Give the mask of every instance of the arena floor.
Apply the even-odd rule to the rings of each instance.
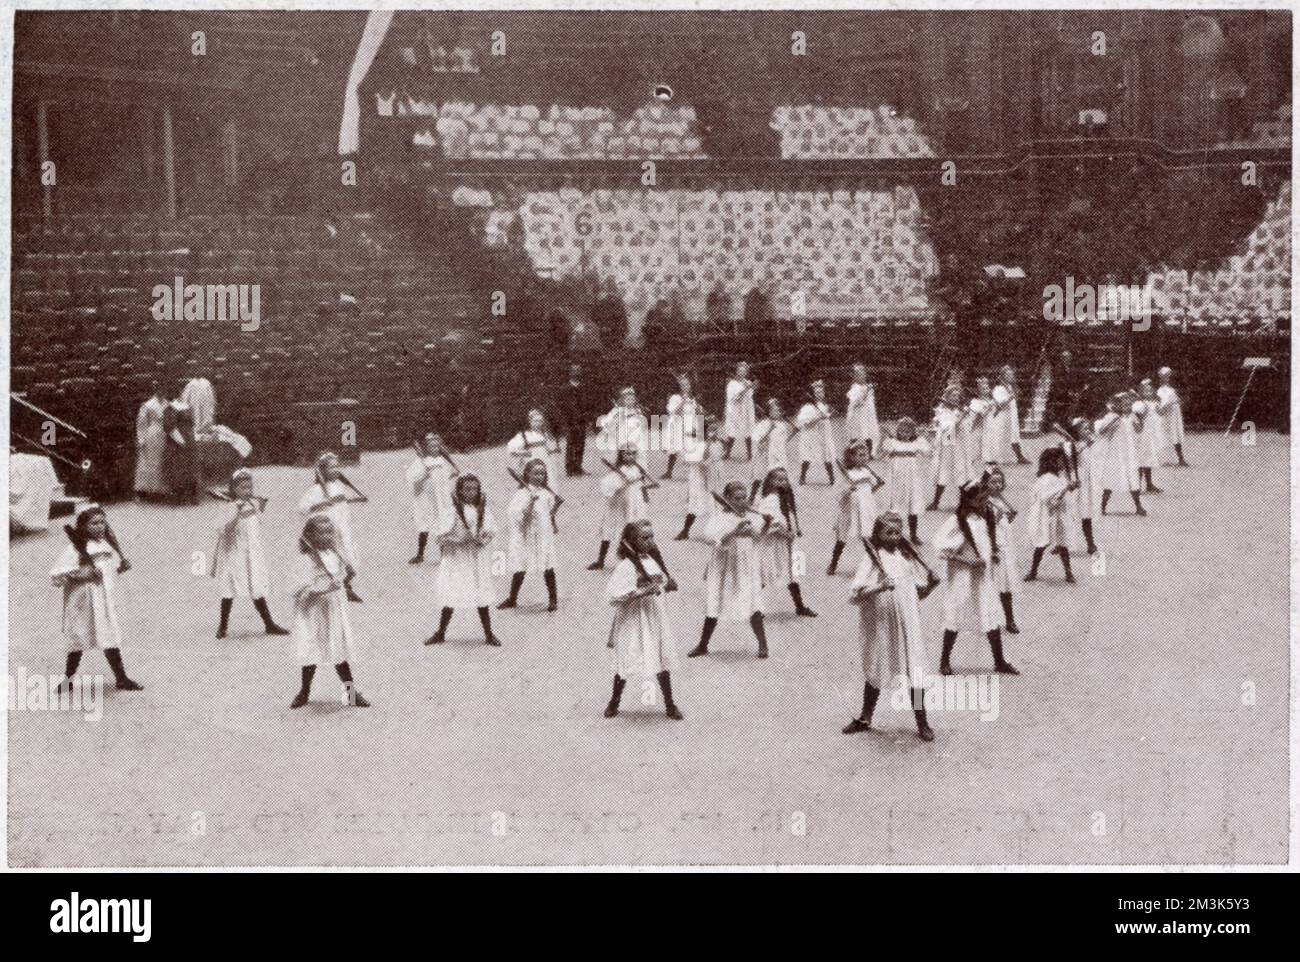
[[[16,866],[575,864],[1285,863],[1288,832],[1288,438],[1262,435],[1254,448],[1211,434],[1189,438],[1190,469],[1157,471],[1166,494],[1147,498],[1150,518],[1135,519],[1125,496],[1097,530],[1107,560],[1104,576],[1076,555],[1077,586],[1063,585],[1055,558],[1018,599],[1019,636],[1008,636],[1008,655],[1024,675],[1002,679],[997,720],[969,711],[931,711],[937,741],[919,742],[909,713],[880,704],[873,733],[844,737],[839,729],[858,709],[861,687],[855,612],[845,601],[857,553],[850,547],[838,578],[825,578],[832,496],[821,482],[798,490],[811,572],[804,590],[819,619],[793,619],[785,592],[774,593],[770,661],[757,661],[747,625],[720,625],[709,659],[683,660],[673,684],[686,721],[638,708],[634,681],[616,721],[601,717],[609,687],[605,577],[583,569],[593,556],[599,509],[595,478],[563,479],[561,611],[547,615],[540,580],[526,582],[520,611],[493,613],[504,648],[484,647],[473,613],[456,615],[445,647],[422,646],[434,626],[433,566],[408,567],[413,548],[404,452],[369,454],[347,473],[372,499],[354,511],[364,604],[350,609],[362,653],[353,670],[373,709],[342,708],[332,672],[320,671],[309,708],[288,710],[299,679],[289,638],[265,638],[250,605],[237,604],[229,638],[214,641],[217,601],[213,581],[192,574],[192,552],[209,550],[220,507],[113,506],[109,516],[135,567],[121,582],[126,666],[147,689],[139,694],[108,693],[103,719],[93,724],[70,712],[9,712],[9,864]],[[58,527],[11,545],[9,671],[61,672],[60,599],[47,574],[66,541]],[[668,601],[682,656],[699,635],[704,543],[672,543],[686,495],[680,478],[657,493],[651,515],[682,589]],[[258,469],[258,492],[271,498],[263,532],[278,591],[301,524],[293,509],[310,476],[306,468]],[[456,456],[463,469],[480,469],[499,516],[512,486],[499,450]],[[954,665],[983,672],[992,664],[984,638],[962,634]],[[930,658],[937,662],[939,596],[923,604]],[[1025,509],[1031,468],[1010,469],[1010,500]],[[289,599],[273,595],[272,612],[288,625]],[[923,516],[922,536],[932,534],[941,515]],[[104,670],[98,653],[85,668]]]

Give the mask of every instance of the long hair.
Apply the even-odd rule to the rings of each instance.
[[[540,465],[547,474],[547,478],[544,487],[549,486],[550,480],[546,462],[540,458],[534,458],[526,462],[520,476],[527,485],[529,471],[536,465]],[[480,487],[480,494],[482,494],[481,485]]]
[[[1037,472],[1037,476],[1041,477],[1046,474],[1062,474],[1066,467],[1066,458],[1064,450],[1058,447],[1050,447],[1043,450],[1040,455]]]
[[[873,526],[870,538],[870,543],[878,549],[884,549],[881,537],[881,532],[885,522],[891,520],[897,523],[900,529],[900,536],[897,548],[904,557],[911,561],[924,564],[916,548],[903,532],[903,520],[901,515],[893,511],[887,511],[877,516]]]
[[[632,540],[632,534],[645,522],[639,521],[633,521],[625,524],[622,530],[616,556],[621,559],[626,559],[632,562],[640,578],[649,578],[642,559]]]
[[[476,526],[476,535],[481,533],[486,506],[486,497],[482,485],[477,476],[471,473],[459,475],[454,486],[452,499],[454,508],[461,523],[468,531],[469,527],[465,517],[464,509],[465,503],[471,503],[479,509]],[[471,480],[477,482],[479,487],[478,498],[473,502],[466,502],[462,490],[464,485]]]
[[[978,549],[969,521],[970,515],[981,515],[986,525],[992,552],[996,553],[998,549],[996,537],[996,524],[991,510],[981,510],[977,504],[984,492],[988,477],[987,473],[977,482],[969,482],[960,490],[959,501],[956,510],[956,517],[961,531],[970,547],[978,553]]]
[[[793,486],[789,484],[779,486],[776,482],[777,473],[785,469],[775,468],[766,473],[760,492],[764,497],[775,492],[778,497],[781,511],[788,525],[797,513]]]

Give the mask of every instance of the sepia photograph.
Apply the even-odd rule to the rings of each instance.
[[[256,6],[35,6],[8,11],[8,464],[5,860],[9,870],[310,869],[742,870],[1270,869],[1294,867],[1291,462],[1292,10],[1227,1],[1211,6],[730,6],[625,3],[279,10]],[[65,884],[50,930],[94,933],[106,917]]]

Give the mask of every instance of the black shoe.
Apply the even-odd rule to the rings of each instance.
[[[289,707],[293,709],[301,708],[307,704],[309,699],[309,693],[304,690],[300,690],[291,703]]]
[[[854,734],[870,730],[870,723],[859,718],[853,718],[842,730],[842,734]]]
[[[510,609],[516,607],[516,601],[513,599],[506,599],[506,600],[497,605],[498,610]]]
[[[995,663],[994,668],[995,672],[1000,674],[1019,675],[1020,673],[1015,667],[1005,660]]]
[[[759,646],[757,653],[757,658],[762,659],[767,659],[769,656],[767,645],[764,643]]]
[[[795,609],[795,613],[797,616],[812,617],[817,617],[817,613],[806,606],[800,606]]]
[[[1011,634],[1018,634],[1019,631],[1018,627],[1014,621],[1008,621],[1004,626],[1004,631]]]
[[[287,636],[291,634],[291,631],[282,627],[274,623],[265,626],[265,634],[269,636]]]
[[[557,611],[558,606],[556,601],[552,601],[548,603],[547,612],[553,612]]]
[[[120,691],[143,691],[143,686],[126,676],[123,676],[116,681],[116,688]]]
[[[684,531],[679,533],[675,536],[673,540],[678,541],[683,541],[688,539],[688,534]]]
[[[363,603],[363,599],[353,590],[349,587],[345,588],[347,600],[354,603]]]
[[[921,740],[929,742],[934,740],[935,736],[933,731],[927,723],[923,722],[918,722],[918,735]]]
[[[493,634],[488,636],[485,640],[485,645],[496,647],[501,647],[502,645],[501,641]]]
[[[603,569],[603,563],[599,562],[593,562],[587,566],[587,570],[592,571],[597,571]]]
[[[666,717],[673,720],[683,720],[684,716],[680,711],[675,704],[667,704],[665,710]]]
[[[438,631],[424,642],[425,645],[433,645],[445,643],[445,636],[442,631]]]
[[[422,556],[415,556],[409,560],[408,564],[413,565],[417,565],[421,564],[424,560]]]
[[[707,655],[708,653],[707,645],[699,644],[688,653],[687,657],[692,658]]]
[[[619,712],[619,709],[617,705],[611,702],[604,711],[604,718],[613,718],[617,716]]]

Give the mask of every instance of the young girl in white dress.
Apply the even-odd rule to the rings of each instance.
[[[487,645],[496,647],[502,644],[492,631],[490,609],[496,599],[492,576],[492,542],[496,532],[496,522],[488,506],[478,478],[472,474],[462,474],[456,481],[453,491],[453,510],[451,518],[438,533],[437,538],[442,554],[435,582],[435,594],[441,609],[439,628],[424,644],[443,644],[454,609],[472,608],[477,610]]]
[[[606,599],[615,609],[608,646],[613,648],[613,690],[604,714],[606,718],[616,718],[627,679],[635,675],[657,679],[667,717],[678,721],[684,717],[674,701],[670,673],[678,664],[675,638],[667,618],[663,596],[669,578],[658,560],[650,521],[642,520],[626,524],[619,542],[616,565],[606,588]]]
[[[872,548],[863,558],[852,582],[851,602],[860,608],[859,632],[865,681],[862,712],[841,730],[847,735],[868,731],[880,692],[902,682],[909,690],[919,736],[924,741],[934,740],[924,705],[924,686],[928,669],[918,605],[939,584],[910,543],[902,537],[902,517],[892,511],[877,517],[870,540]]]
[[[1107,400],[1107,413],[1094,425],[1094,433],[1101,442],[1099,453],[1102,459],[1100,481],[1102,492],[1099,513],[1105,515],[1113,491],[1130,491],[1137,516],[1144,516],[1146,512],[1141,503],[1140,482],[1136,460],[1137,456],[1131,398],[1122,392]]]
[[[230,503],[226,519],[217,530],[210,575],[219,582],[222,592],[217,639],[225,639],[235,597],[250,598],[263,623],[266,635],[288,635],[289,631],[276,624],[270,614],[266,598],[270,590],[270,580],[260,530],[260,515],[265,509],[266,501],[255,496],[252,472],[241,467],[232,474],[226,496]]]
[[[718,426],[715,420],[707,419],[703,438],[688,438],[682,454],[687,467],[687,496],[686,513],[682,529],[673,540],[683,541],[689,538],[692,525],[698,517],[710,517],[717,508],[712,494],[718,487],[719,466],[722,460],[721,443],[718,439]]]
[[[1020,416],[1018,405],[1017,383],[1014,369],[1009,365],[1004,365],[1000,373],[1000,382],[993,387],[992,398],[995,406],[994,415],[995,431],[998,442],[997,452],[999,461],[1014,459],[1016,464],[1030,464],[1029,459],[1025,457],[1021,447]]]
[[[1133,407],[1137,429],[1137,449],[1140,480],[1145,482],[1144,493],[1159,494],[1164,491],[1155,485],[1153,475],[1154,467],[1160,465],[1163,452],[1166,447],[1164,416],[1161,412],[1153,381],[1145,378],[1140,384],[1140,394]]]
[[[1014,595],[1019,592],[1019,574],[1012,528],[1017,513],[1004,496],[1006,485],[1005,475],[999,467],[993,466],[987,473],[986,482],[988,509],[993,518],[998,549],[997,558],[992,567],[994,588],[999,597],[1004,615],[1003,630],[1010,634],[1016,634],[1019,630],[1014,618]]]
[[[69,691],[85,650],[99,648],[114,674],[117,690],[138,692],[143,687],[126,675],[121,656],[122,632],[116,605],[116,578],[130,567],[117,549],[104,510],[97,504],[91,503],[80,507],[72,526],[65,528],[72,543],[62,552],[51,571],[52,583],[63,590],[62,628],[66,641],[65,677],[57,689],[59,693]]]
[[[965,484],[971,477],[970,456],[966,446],[966,433],[964,427],[966,412],[961,403],[961,389],[951,385],[945,390],[940,403],[935,409],[932,425],[934,433],[931,479],[935,489],[929,510],[938,510],[945,487]]]
[[[867,372],[864,364],[856,363],[853,367],[853,382],[847,393],[846,427],[849,444],[860,442],[865,445],[869,461],[880,448],[881,434],[876,404],[875,385],[867,381]]]
[[[538,409],[532,409],[528,415],[528,424],[526,428],[513,436],[507,444],[507,452],[515,459],[517,471],[521,473],[528,462],[538,457],[545,461],[549,477],[557,477],[563,463],[561,443],[550,429],[545,413]]]
[[[365,498],[346,482],[341,472],[337,455],[331,452],[320,454],[316,462],[314,482],[299,501],[299,513],[306,516],[321,512],[329,518],[333,526],[336,549],[350,570],[345,586],[345,593],[348,601],[361,602],[351,585],[358,566],[358,557],[350,526],[350,504],[365,502]]]
[[[422,446],[417,446],[417,459],[408,467],[406,478],[413,495],[413,514],[417,530],[417,553],[408,563],[415,565],[423,562],[430,532],[439,530],[451,514],[451,484],[459,473],[443,445],[440,435],[432,432],[425,434]]]
[[[1180,394],[1172,384],[1173,372],[1170,367],[1161,367],[1158,372],[1160,384],[1157,393],[1161,413],[1165,420],[1165,440],[1167,447],[1171,447],[1176,454],[1178,466],[1188,467],[1182,448],[1184,441],[1184,424]],[[1169,463],[1166,456],[1165,463]]]
[[[509,538],[508,558],[512,575],[509,596],[497,608],[504,609],[515,608],[527,571],[541,572],[548,594],[548,612],[556,612],[558,591],[556,574],[558,525],[556,519],[556,496],[548,482],[546,462],[539,458],[526,463],[522,476],[524,485],[515,492],[508,506]]]
[[[825,381],[818,379],[811,384],[811,399],[801,407],[795,420],[800,431],[799,438],[801,458],[800,485],[806,484],[808,472],[813,461],[820,461],[824,466],[827,476],[827,485],[834,485],[835,479],[833,464],[837,454],[834,425],[832,420],[833,412],[825,397]]]
[[[747,450],[747,460],[753,460],[752,434],[756,419],[754,396],[758,383],[750,378],[750,365],[743,361],[737,364],[734,376],[727,384],[725,395],[726,399],[724,436],[725,440],[724,459],[730,458],[735,441],[743,437]]]
[[[896,423],[893,435],[884,440],[882,451],[888,462],[889,509],[907,520],[911,543],[918,543],[919,514],[925,509],[922,460],[932,454],[932,447],[926,439],[919,436],[916,423],[912,418],[904,416]]]
[[[646,474],[638,459],[638,450],[633,444],[627,444],[618,450],[615,461],[600,483],[600,491],[605,500],[605,509],[601,529],[601,539],[596,560],[588,566],[588,570],[602,570],[611,542],[619,537],[627,523],[648,517],[649,491],[658,486]]]
[[[778,469],[788,471],[788,448],[797,428],[785,417],[784,408],[776,397],[767,400],[767,416],[755,425],[752,436],[755,456],[751,461],[751,481],[750,500],[754,499],[767,473]]]
[[[859,443],[849,447],[846,451],[842,470],[845,477],[845,487],[840,497],[838,514],[834,529],[835,540],[830,563],[827,570],[828,577],[835,574],[846,543],[851,540],[865,540],[870,537],[878,511],[876,492],[885,482],[867,465],[867,450],[865,444]]]
[[[708,654],[709,641],[720,619],[749,622],[758,642],[758,658],[768,658],[768,649],[764,624],[766,605],[755,537],[761,526],[761,517],[748,503],[744,481],[732,481],[726,485],[721,497],[726,507],[711,518],[706,527],[706,536],[714,546],[705,570],[705,617],[699,642],[687,657],[698,657]]]
[[[1092,422],[1085,417],[1075,417],[1070,423],[1068,437],[1061,446],[1066,458],[1073,484],[1073,495],[1067,498],[1067,506],[1072,515],[1072,521],[1077,520],[1084,535],[1086,549],[1089,555],[1095,555],[1098,551],[1094,535],[1094,520],[1099,512],[1100,494],[1097,452]]]
[[[355,688],[350,666],[354,658],[353,635],[344,600],[349,567],[338,551],[333,524],[326,514],[313,514],[307,518],[299,542],[300,555],[293,574],[294,616],[292,633],[301,670],[301,688],[289,706],[293,710],[308,704],[312,683],[318,664],[333,664],[343,687],[343,703],[356,707],[369,707],[369,703]]]
[[[796,616],[816,617],[816,613],[804,603],[798,578],[799,565],[795,563],[794,546],[797,538],[801,535],[794,493],[787,472],[781,469],[773,469],[764,480],[757,509],[763,518],[756,542],[764,588],[785,584],[795,605]]]
[[[992,571],[997,558],[996,529],[989,514],[986,494],[982,480],[963,484],[956,512],[939,528],[933,539],[933,546],[945,565],[944,580],[944,629],[940,674],[953,675],[950,660],[959,632],[964,622],[974,622],[986,634],[992,651],[995,672],[1009,674],[1020,673],[1004,658],[1000,615],[995,598]]]
[[[1074,583],[1069,556],[1069,503],[1072,490],[1066,456],[1060,447],[1050,447],[1043,450],[1039,460],[1038,474],[1033,487],[1033,499],[1028,516],[1029,532],[1034,548],[1030,570],[1025,579],[1030,582],[1036,580],[1040,563],[1046,551],[1050,550],[1061,558],[1066,582]]]
[[[702,424],[704,412],[695,396],[693,383],[689,374],[680,372],[677,376],[678,392],[669,397],[666,406],[667,416],[661,438],[662,447],[668,455],[667,467],[660,480],[670,480],[678,457],[692,441],[703,438]]]

